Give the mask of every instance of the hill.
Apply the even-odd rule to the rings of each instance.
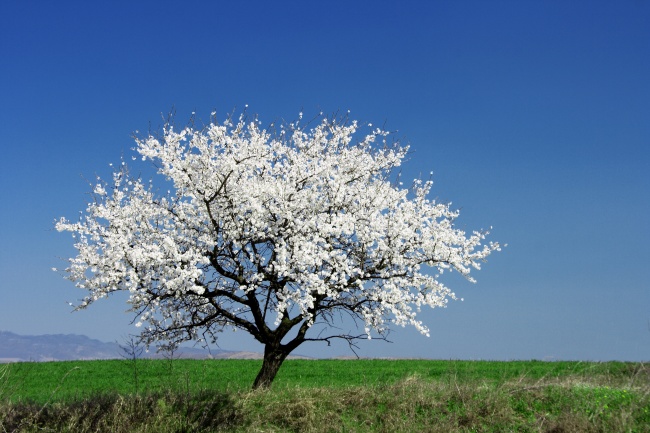
[[[55,361],[78,360],[115,359],[124,357],[125,351],[121,348],[124,344],[102,342],[83,335],[72,334],[20,335],[6,331],[0,331],[0,363],[27,361]],[[262,355],[249,352],[237,352],[221,350],[213,350],[209,351],[201,348],[180,347],[173,357],[198,359],[209,358],[254,358]],[[143,352],[142,358],[159,358],[163,356],[152,349],[149,353]]]

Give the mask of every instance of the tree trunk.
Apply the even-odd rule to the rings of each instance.
[[[265,347],[262,367],[255,380],[253,385],[253,389],[265,388],[269,388],[281,366],[283,362],[290,352],[279,347],[267,344]]]

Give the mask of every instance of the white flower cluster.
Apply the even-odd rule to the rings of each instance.
[[[94,190],[95,197],[78,223],[60,219],[55,228],[74,233],[78,255],[70,260],[67,277],[89,292],[80,308],[113,292],[129,290],[131,307],[150,339],[201,339],[201,329],[211,332],[227,325],[247,330],[260,340],[270,328],[301,323],[305,330],[320,319],[328,323],[333,311],[343,309],[364,322],[368,336],[372,330],[382,333],[390,323],[414,326],[425,335],[429,330],[415,317],[421,306],[440,307],[456,296],[437,279],[444,270],[454,269],[466,277],[499,245],[495,243],[482,244],[486,233],[467,234],[452,225],[458,214],[448,206],[428,199],[431,182],[415,181],[409,190],[392,184],[389,178],[409,149],[387,143],[388,132],[376,128],[356,142],[357,122],[325,118],[310,129],[299,122],[284,125],[278,135],[262,129],[259,121],[242,118],[211,125],[199,130],[188,127],[178,132],[167,126],[162,136],[137,139],[137,151],[143,159],[153,161],[163,176],[174,184],[171,191],[160,196],[150,184],[130,176],[124,164],[114,174],[112,186],[99,182]]]

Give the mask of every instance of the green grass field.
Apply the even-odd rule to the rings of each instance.
[[[260,360],[189,360],[179,359],[171,361],[142,359],[135,362],[124,360],[81,361],[9,364],[5,366],[7,376],[15,386],[6,396],[13,401],[31,401],[39,403],[53,399],[58,401],[82,398],[98,393],[113,392],[123,394],[169,390],[189,390],[195,392],[207,390],[230,391],[247,390],[251,385],[261,365]],[[274,383],[274,388],[294,388],[370,386],[387,385],[416,376],[424,380],[473,382],[481,382],[486,385],[494,385],[513,380],[531,381],[567,377],[587,377],[610,381],[617,379],[626,380],[637,365],[617,362],[601,363],[523,361],[498,362],[492,361],[387,360],[288,360],[283,365]]]
[[[614,362],[603,363],[520,361],[502,362],[480,361],[390,360],[290,360],[285,362],[271,390],[252,392],[250,388],[262,361],[250,360],[115,360],[66,362],[0,364],[0,432],[25,431],[206,432],[210,431],[321,432],[366,431],[378,432],[401,431],[491,432],[512,431],[549,432],[650,432],[650,368],[643,364]]]

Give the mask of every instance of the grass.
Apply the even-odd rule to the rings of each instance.
[[[98,361],[8,364],[0,367],[0,431],[123,432],[199,432],[222,431],[245,432],[477,432],[650,432],[650,370],[644,364],[518,361],[513,362],[390,360],[287,360],[270,391],[249,391],[260,362],[251,360],[174,360],[139,360],[139,390],[134,389],[132,372],[124,361]]]
[[[249,389],[261,365],[261,360],[176,360],[172,361],[142,359],[137,361],[138,380],[136,385],[133,376],[133,365],[130,361],[120,360],[50,362],[43,363],[25,362],[5,365],[6,376],[11,377],[14,385],[21,384],[10,396],[11,401],[30,401],[41,403],[51,400],[53,392],[56,400],[76,400],[99,393],[133,394],[139,391],[156,392],[172,389],[193,392],[209,390],[228,391]],[[487,384],[496,384],[510,380],[534,381],[545,378],[574,377],[597,377],[601,380],[632,379],[638,365],[618,362],[600,363],[568,362],[517,361],[506,362],[482,361],[396,360],[288,360],[283,365],[274,383],[274,388],[305,388],[324,387],[333,388],[391,384],[413,376],[427,380],[448,381],[452,379],[462,382],[472,381]]]

